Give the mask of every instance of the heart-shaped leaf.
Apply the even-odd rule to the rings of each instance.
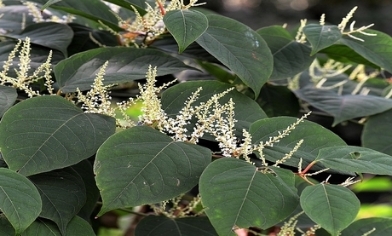
[[[301,72],[310,66],[313,61],[315,57],[314,56],[310,56],[311,52],[311,48],[307,45],[297,42],[293,37],[287,30],[280,26],[271,26],[259,29],[257,32],[266,42],[271,50],[273,57],[273,71],[270,79],[274,80],[283,79],[286,81],[288,77],[291,77]]]
[[[217,236],[215,230],[209,221],[207,217],[195,217],[181,218],[173,219],[162,216],[148,216],[143,218],[141,222],[137,225],[135,232],[135,236],[143,236],[147,235],[152,236],[166,235],[175,236],[201,236],[199,235],[208,236]],[[151,227],[152,225],[157,227]]]
[[[77,172],[76,172],[71,168],[65,168],[60,170],[56,170],[32,176],[30,176],[30,180],[35,184],[41,196],[43,207],[40,217],[48,219],[56,223],[61,233],[65,235],[67,226],[71,219],[75,216],[85,203],[86,199],[86,191],[84,183],[82,179]]]
[[[229,18],[214,14],[207,15],[209,24],[208,29],[195,41],[212,55],[231,70],[248,86],[252,89],[256,97],[258,96],[261,88],[271,75],[273,67],[273,59],[270,50],[262,37],[250,28],[236,21]],[[237,44],[241,41],[241,45]]]
[[[11,87],[3,86],[1,84],[0,89],[0,117],[4,114],[6,110],[12,106],[15,102],[18,96],[15,88]]]
[[[392,156],[366,148],[362,147],[350,146],[335,146],[321,149],[315,161],[321,163],[326,167],[331,169],[354,173],[354,172],[361,173],[367,173],[381,175],[392,175],[392,169],[390,168],[392,165]]]
[[[204,169],[211,162],[211,153],[209,149],[200,146],[174,141],[169,137],[149,127],[141,126],[137,126],[112,135],[98,150],[94,167],[97,185],[100,190],[103,202],[103,205],[99,215],[113,209],[122,208],[147,204],[155,203],[172,198],[191,189],[197,184],[199,177]]]
[[[312,47],[312,50],[311,55],[313,55],[317,53],[317,52],[334,44],[340,39],[341,39],[342,35],[339,28],[337,26],[333,25],[308,24],[304,27],[303,31],[306,36],[306,38],[310,43]]]
[[[43,96],[41,97],[34,97],[19,103],[8,110],[4,115],[0,123],[0,145],[3,157],[10,169],[19,171],[22,174],[27,176],[65,167],[75,164],[93,155],[101,144],[115,131],[115,119],[98,114],[86,113],[72,103],[59,96]]]
[[[22,233],[39,215],[42,209],[42,203],[40,195],[38,191],[31,181],[25,177],[11,170],[3,168],[0,168],[0,209],[7,218],[15,230],[15,233],[18,234]]]
[[[275,173],[275,169],[271,169],[272,173],[262,173],[254,166],[241,160],[230,158],[223,158],[211,163],[203,173],[200,179],[199,188],[203,204],[206,208],[206,213],[219,235],[234,235],[233,229],[240,228],[258,227],[264,229],[272,226],[282,221],[296,209],[298,202],[298,198],[294,186],[294,175],[291,171],[283,170]]]
[[[168,31],[172,34],[176,41],[179,47],[179,53],[183,52],[188,46],[203,34],[206,30],[208,26],[208,21],[206,16],[200,12],[191,10],[176,10],[172,11],[168,11],[164,16],[163,20]]]
[[[157,76],[175,73],[187,69],[192,69],[178,59],[162,52],[154,49],[124,48],[111,48],[107,47],[90,50],[80,53],[74,55],[69,58],[62,61],[55,66],[54,71],[56,78],[62,92],[75,92],[78,87],[81,91],[90,89],[98,72],[104,63],[108,60],[108,65],[105,71],[105,84],[113,84],[145,78],[149,65],[157,68]]]
[[[354,220],[360,208],[360,202],[353,192],[343,186],[324,184],[316,184],[318,185],[309,186],[304,189],[300,197],[300,202],[303,209],[308,216],[315,222],[334,236],[336,236]]]

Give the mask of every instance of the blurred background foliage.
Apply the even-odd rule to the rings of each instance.
[[[282,25],[287,23],[289,27],[293,27],[298,23],[300,19],[305,19],[318,21],[322,13],[326,13],[326,21],[333,24],[338,24],[341,20],[354,6],[359,6],[355,14],[355,19],[358,25],[366,25],[374,23],[373,29],[382,31],[392,35],[392,27],[390,23],[392,20],[392,0],[300,0],[206,0],[206,7],[237,20],[255,29],[266,26],[273,25]]]

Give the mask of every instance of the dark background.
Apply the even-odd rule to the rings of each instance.
[[[300,19],[314,20],[318,21],[322,13],[326,13],[326,22],[337,25],[341,20],[354,6],[359,6],[353,18],[356,22],[355,26],[358,27],[374,23],[375,24],[372,28],[392,35],[392,0],[203,0],[199,0],[199,2],[206,2],[206,7],[237,20],[249,26],[255,30],[262,27],[272,25],[282,25],[287,22],[289,28],[294,27],[299,23]]]

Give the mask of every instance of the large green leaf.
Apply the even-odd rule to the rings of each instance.
[[[323,164],[325,167],[346,172],[368,173],[372,174],[383,175],[392,175],[392,156],[369,149],[368,148],[352,146],[335,146],[321,149],[315,161]]]
[[[83,180],[80,175],[71,168],[65,168],[60,170],[56,170],[28,177],[35,184],[41,196],[43,207],[39,216],[48,219],[56,223],[61,233],[65,235],[67,226],[71,219],[75,216],[85,203],[86,199],[86,189]]]
[[[190,81],[185,83],[181,83],[166,90],[162,95],[161,101],[162,103],[162,107],[169,116],[173,116],[178,115],[180,110],[184,107],[184,104],[188,99],[198,88],[202,87],[199,98],[193,105],[198,105],[202,102],[206,102],[214,95],[225,91],[231,87],[230,85],[216,81]],[[266,115],[257,103],[248,97],[234,90],[233,90],[219,100],[222,105],[228,102],[230,98],[234,101],[235,110],[234,108],[235,118],[238,121],[235,125],[236,135],[241,137],[243,129],[247,130],[249,128],[250,124],[259,119],[266,118]],[[194,130],[193,129],[190,125],[190,130]],[[195,125],[193,121],[191,125]]]
[[[210,150],[203,147],[181,142],[175,142],[169,137],[149,127],[141,126],[136,126],[111,136],[98,150],[94,167],[97,185],[101,192],[103,203],[102,208],[99,215],[113,209],[129,207],[158,202],[172,198],[191,189],[197,184],[199,177],[204,169],[209,163],[211,159],[211,154]]]
[[[266,147],[263,152],[266,159],[274,162],[282,158],[286,154],[290,152],[298,142],[302,139],[304,140],[299,149],[294,153],[292,157],[285,162],[286,165],[297,167],[300,159],[303,158],[303,165],[305,166],[314,160],[317,156],[320,149],[328,147],[341,146],[345,145],[345,142],[338,136],[332,132],[318,124],[305,120],[304,122],[299,124],[289,135],[281,139],[271,147]],[[281,132],[289,126],[297,121],[297,118],[287,117],[278,117],[274,118],[268,118],[257,121],[250,126],[250,133],[253,139],[252,141],[255,145],[262,141],[265,142],[269,141],[270,137],[278,136],[280,131]]]
[[[199,188],[203,204],[206,208],[205,212],[219,235],[234,235],[233,229],[240,228],[258,227],[264,229],[272,226],[282,221],[296,209],[298,202],[298,197],[294,188],[295,179],[293,173],[287,170],[272,168],[270,173],[266,174],[262,173],[254,166],[241,160],[230,158],[223,158],[211,163],[203,173],[200,179]]]
[[[342,37],[340,30],[337,26],[333,25],[308,24],[304,27],[303,31],[306,36],[306,38],[310,43],[312,47],[312,50],[311,55],[313,55],[317,53],[317,52],[334,44]]]
[[[90,90],[96,75],[104,63],[108,60],[108,65],[105,72],[104,84],[112,84],[124,82],[128,82],[133,80],[145,78],[149,65],[157,68],[157,75],[165,75],[191,68],[176,58],[157,50],[151,49],[123,48],[99,48],[76,54],[67,59],[62,61],[55,66],[54,71],[56,78],[62,92],[75,92],[77,87],[81,90]]]
[[[160,236],[164,235],[177,236],[217,236],[215,230],[209,221],[207,217],[194,217],[173,219],[162,216],[148,216],[143,218],[141,222],[137,225],[135,232],[135,236],[147,236],[145,235],[154,236]],[[150,227],[154,225],[156,227]]]
[[[361,219],[354,222],[348,227],[344,230],[342,231],[341,236],[354,236],[363,235],[375,229],[376,230],[369,235],[374,236],[381,236],[392,235],[392,219],[388,218],[367,218],[365,219]]]
[[[360,207],[360,202],[353,192],[343,186],[324,184],[318,184],[313,186],[309,186],[304,189],[300,197],[300,202],[303,209],[308,216],[315,222],[334,236],[338,235],[344,229],[355,219]]]
[[[197,11],[189,10],[176,10],[174,11],[170,11],[166,13],[163,19],[166,27],[168,31],[172,34],[178,44],[180,53],[184,51],[188,46],[203,34],[206,30],[208,26],[208,22],[207,17],[203,14]]]
[[[361,139],[362,139],[362,146],[373,149],[387,154],[392,155],[392,139],[391,135],[392,129],[392,109],[384,112],[373,116],[370,116],[364,126]]]
[[[209,14],[207,16],[209,24],[208,28],[205,33],[200,36],[196,41],[200,45],[213,56],[235,73],[236,73],[243,82],[252,89],[256,97],[258,96],[261,88],[271,75],[273,67],[273,58],[269,49],[263,38],[250,28],[234,20],[219,15]]]
[[[17,93],[15,88],[0,85],[0,117],[4,114],[6,110],[12,106],[15,102],[17,98]]]
[[[93,230],[91,226],[88,222],[77,216],[75,216],[69,223],[66,230],[68,234],[62,234],[54,223],[43,219],[39,219],[31,224],[31,225],[26,231],[21,234],[21,236],[36,236],[40,235],[51,236],[74,236],[78,235],[89,236],[94,236],[96,235]]]
[[[0,145],[3,156],[10,169],[15,170],[24,175],[31,175],[65,167],[75,164],[93,155],[101,144],[115,131],[115,121],[113,118],[97,114],[87,114],[70,102],[59,96],[43,96],[29,99],[19,103],[8,110],[4,115],[0,123]]]
[[[39,215],[41,211],[42,207],[42,201],[37,189],[35,187],[27,178],[11,170],[3,168],[0,168],[0,209],[7,218],[15,230],[15,234],[19,234],[25,230]]]
[[[297,42],[293,37],[287,30],[280,26],[270,26],[257,30],[257,32],[266,42],[271,50],[273,57],[273,71],[270,79],[276,80],[279,79],[283,79],[285,80],[289,77],[291,77],[301,72],[310,66],[315,57],[314,56],[310,56],[311,52],[311,48],[307,45]]]
[[[335,92],[330,90],[318,89],[308,86],[302,89],[296,90],[293,92],[301,99],[307,102],[311,105],[321,110],[326,112],[334,117],[334,121],[333,126],[343,121],[366,116],[372,115],[383,112],[392,108],[392,100],[381,97],[369,95],[339,95]]]
[[[355,36],[364,40],[363,42],[349,37],[345,36],[339,41],[343,44],[354,50],[357,53],[369,61],[386,70],[392,73],[392,38],[388,35],[379,31],[373,30],[366,30],[367,33],[377,34],[377,36],[369,36],[357,33],[353,34]]]
[[[31,43],[43,46],[52,49],[58,50],[62,52],[67,57],[67,48],[71,41],[73,36],[73,32],[71,28],[67,25],[58,23],[50,22],[45,22],[41,23],[38,23],[27,26],[23,31],[18,34],[14,34],[10,33],[5,36],[17,39],[24,39],[29,36]],[[47,39],[50,38],[50,40]]]

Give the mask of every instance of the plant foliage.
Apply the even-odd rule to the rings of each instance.
[[[270,26],[255,30],[235,20],[203,10],[195,0],[184,5],[184,1],[104,0],[84,1],[68,0],[33,0],[29,1],[0,1],[0,56],[3,69],[0,73],[0,235],[95,235],[91,222],[94,218],[125,211],[142,217],[128,223],[136,225],[135,235],[234,235],[249,231],[256,235],[295,235],[300,231],[305,235],[325,234],[334,235],[386,235],[390,231],[392,220],[382,218],[356,219],[361,203],[349,186],[361,180],[362,174],[392,176],[391,124],[392,94],[391,80],[383,78],[384,72],[392,73],[392,38],[384,33],[369,29],[372,25],[357,27],[351,22],[355,8],[337,25],[326,25],[324,15],[318,24],[308,24],[302,20],[295,34],[281,26]],[[333,118],[332,127],[354,122],[365,128],[361,134],[362,146],[347,145],[346,140],[320,124],[305,120],[314,116],[311,112]],[[346,179],[336,183],[332,180],[336,174]]]

